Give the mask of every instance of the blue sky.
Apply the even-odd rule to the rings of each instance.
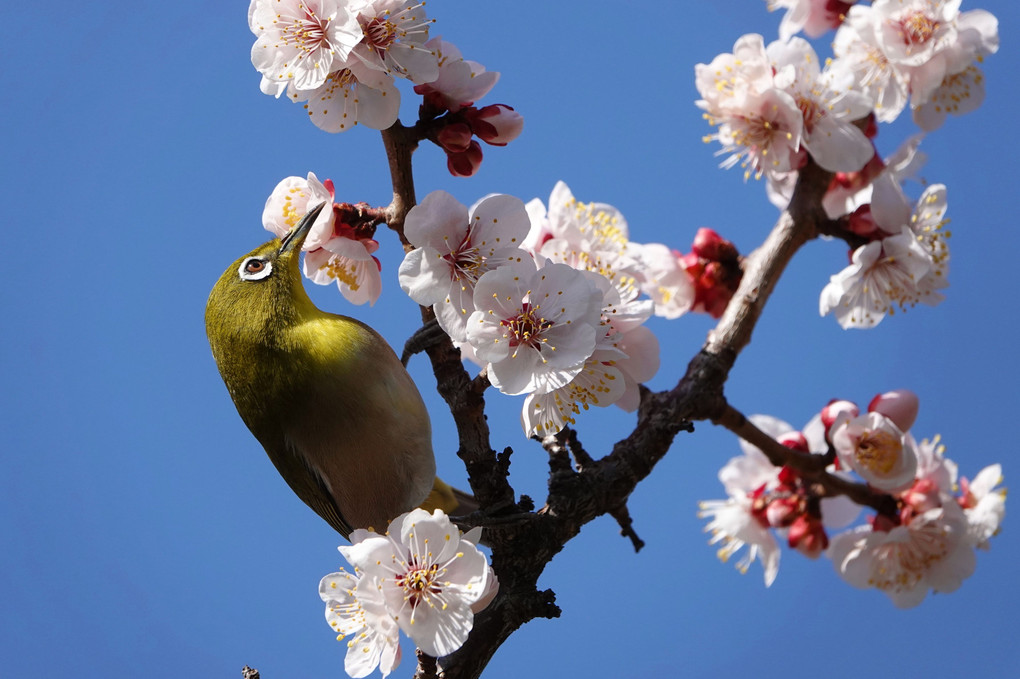
[[[3,471],[0,475],[0,675],[12,677],[229,677],[249,663],[267,679],[343,676],[343,652],[323,620],[317,580],[339,566],[338,535],[293,496],[238,417],[218,376],[204,336],[203,313],[207,292],[228,263],[268,238],[259,223],[264,201],[281,177],[311,171],[334,180],[340,200],[385,205],[391,197],[379,133],[359,128],[338,136],[318,131],[295,105],[259,93],[244,2],[149,4],[118,0],[99,4],[58,2],[44,15],[30,3],[10,6],[0,29],[7,95],[0,101],[6,256],[0,274]],[[702,424],[683,436],[629,502],[636,529],[648,545],[636,555],[609,517],[593,522],[552,562],[540,584],[556,591],[563,618],[529,623],[497,653],[485,676],[793,676],[821,671],[828,676],[1011,676],[1020,672],[1020,648],[1013,642],[1020,596],[1014,571],[1020,552],[1011,516],[962,589],[901,612],[879,593],[851,589],[828,563],[784,552],[778,580],[766,590],[757,563],[745,577],[717,560],[695,515],[698,500],[724,496],[716,471],[740,450],[730,433]],[[694,100],[693,66],[728,50],[743,32],[775,37],[779,19],[758,1],[636,6],[609,2],[492,4],[457,0],[428,3],[434,31],[503,77],[484,103],[506,102],[525,115],[524,134],[504,149],[488,148],[478,176],[450,178],[441,153],[426,146],[415,156],[418,197],[441,187],[468,204],[491,191],[546,199],[556,180],[565,179],[580,200],[608,202],[623,210],[635,241],[658,241],[686,250],[697,227],[712,226],[749,253],[777,217],[760,184],[719,169]],[[921,395],[918,437],[941,435],[965,476],[993,462],[1003,462],[1007,486],[1019,471],[1013,438],[1018,367],[1013,273],[1020,240],[1013,206],[1016,109],[1015,2],[988,0],[962,7],[987,9],[999,17],[1002,49],[983,64],[989,94],[980,110],[949,122],[921,146],[930,155],[924,178],[948,185],[953,257],[947,301],[888,319],[872,332],[847,332],[817,313],[818,292],[847,259],[837,242],[810,242],[792,263],[726,386],[729,402],[746,413],[767,412],[800,426],[833,396],[865,402],[877,392],[905,386]],[[350,307],[331,287],[311,291],[320,307],[364,319],[397,346],[416,328],[418,311],[396,284],[400,245],[381,231],[384,293],[375,308]],[[519,399],[490,394],[494,447],[514,446],[512,481],[518,492],[544,497],[543,451],[519,432]],[[663,366],[651,387],[671,387],[713,324],[705,316],[651,322],[663,346]],[[451,427],[424,359],[415,358],[410,367],[430,406],[440,474],[464,484]],[[631,429],[633,416],[611,408],[579,420],[580,437],[597,456]],[[908,121],[881,129],[878,148],[890,154],[914,129]],[[410,121],[417,107],[406,88],[402,120]],[[410,658],[395,676],[411,676]]]

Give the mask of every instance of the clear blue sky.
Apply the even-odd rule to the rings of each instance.
[[[0,100],[3,257],[0,422],[0,677],[237,677],[244,663],[260,668],[266,679],[343,676],[343,651],[324,622],[316,582],[340,564],[337,535],[292,495],[237,415],[217,374],[204,336],[203,313],[207,292],[228,263],[268,238],[259,223],[264,200],[281,177],[311,171],[334,180],[340,200],[388,203],[388,174],[378,134],[365,128],[330,136],[306,121],[300,107],[262,95],[251,62],[245,2],[113,2],[13,3],[0,27],[5,96]],[[637,556],[608,517],[592,524],[552,562],[540,585],[556,590],[563,618],[529,623],[497,653],[486,677],[795,676],[1020,676],[1016,626],[1020,598],[1015,571],[1020,552],[1013,515],[962,589],[900,612],[881,594],[850,589],[829,565],[784,552],[778,580],[765,590],[757,563],[746,577],[718,562],[695,515],[697,500],[724,497],[715,473],[739,448],[731,435],[704,423],[676,445],[629,503],[636,529],[649,545]],[[501,4],[438,0],[428,5],[435,31],[503,77],[485,103],[510,103],[527,119],[522,137],[504,149],[489,148],[477,177],[454,180],[435,148],[416,154],[418,197],[441,187],[468,204],[491,191],[544,199],[559,178],[582,200],[613,203],[628,217],[634,239],[688,249],[696,228],[711,225],[747,252],[762,240],[776,215],[760,185],[719,169],[694,100],[693,66],[729,49],[739,34],[758,31],[773,40],[779,20],[758,1],[643,5],[610,2]],[[888,319],[872,332],[847,332],[817,314],[818,293],[847,257],[839,242],[813,242],[792,262],[726,389],[731,402],[746,413],[767,412],[800,426],[832,396],[866,402],[876,392],[907,386],[922,397],[917,436],[941,435],[964,475],[1002,461],[1008,486],[1020,476],[1014,436],[1017,409],[1016,214],[1017,9],[1006,0],[963,3],[999,17],[1002,49],[984,63],[988,97],[978,112],[950,121],[921,147],[931,156],[923,176],[948,186],[953,258],[947,302]],[[381,232],[384,292],[376,308],[351,308],[333,288],[313,291],[320,307],[364,319],[398,346],[417,325],[418,311],[395,283],[400,246]],[[517,422],[520,400],[492,394],[493,445],[515,447],[512,484],[541,501],[545,485],[543,450],[523,438]],[[705,316],[651,324],[663,346],[663,366],[653,388],[671,387],[712,326]],[[634,417],[611,408],[579,421],[580,437],[597,456],[630,430]],[[428,396],[441,475],[463,484],[450,421],[438,399]],[[913,130],[909,124],[882,129],[878,144],[887,155]],[[416,358],[411,371],[427,396],[435,383],[424,359]],[[410,120],[417,107],[407,95],[401,119]],[[411,676],[410,656],[395,676]]]

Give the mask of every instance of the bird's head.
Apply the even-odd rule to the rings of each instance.
[[[231,264],[215,284],[208,298],[205,317],[207,333],[215,355],[219,353],[219,349],[235,342],[269,344],[282,335],[283,330],[296,324],[302,316],[314,308],[303,286],[300,269],[300,252],[306,237],[316,218],[326,205],[322,203],[308,212],[294,229],[282,239],[275,239],[260,246]]]

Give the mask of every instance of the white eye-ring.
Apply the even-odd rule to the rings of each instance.
[[[238,270],[238,273],[241,279],[251,281],[264,279],[270,275],[272,271],[272,265],[270,261],[257,257],[249,257],[242,262]]]

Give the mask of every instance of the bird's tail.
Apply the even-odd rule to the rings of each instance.
[[[424,510],[431,512],[438,508],[450,516],[464,516],[479,509],[479,503],[471,494],[453,487],[436,477],[431,491],[427,498],[420,506]]]

